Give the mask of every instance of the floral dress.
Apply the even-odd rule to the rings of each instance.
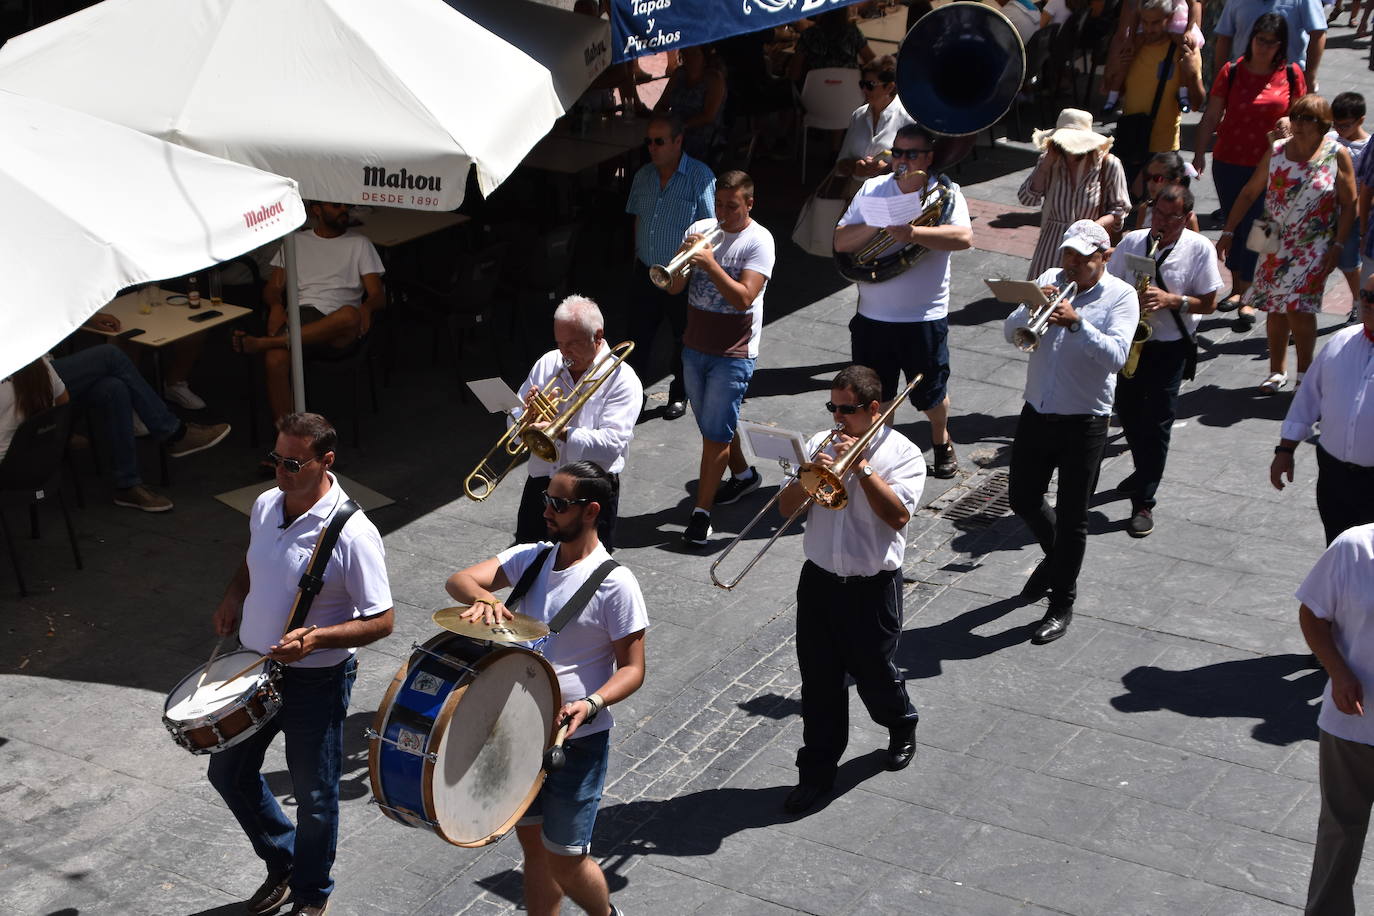
[[[1336,186],[1339,144],[1325,137],[1309,162],[1293,162],[1284,153],[1288,139],[1277,141],[1272,148],[1264,210],[1281,226],[1278,251],[1263,255],[1252,285],[1244,297],[1244,302],[1267,312],[1317,313],[1320,309],[1327,278],[1320,266],[1335,237],[1339,208]]]

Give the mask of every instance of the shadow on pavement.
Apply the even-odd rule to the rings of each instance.
[[[1139,666],[1122,677],[1126,693],[1111,699],[1112,708],[1125,713],[1167,710],[1194,717],[1211,718],[1231,717],[1259,719],[1252,731],[1253,739],[1267,744],[1284,745],[1317,738],[1317,710],[1311,701],[1321,695],[1326,682],[1325,672],[1315,667],[1311,656],[1304,654],[1288,654],[1224,662],[1176,672],[1152,666]]]
[[[1013,626],[989,636],[976,635],[973,630],[999,620],[1007,614],[1030,603],[1014,596],[966,612],[945,622],[929,627],[909,629],[904,632],[895,660],[907,680],[931,678],[942,673],[944,661],[976,659],[1028,641],[1040,621],[1039,615],[1025,624]]]

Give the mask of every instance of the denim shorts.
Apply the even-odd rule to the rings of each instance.
[[[1358,269],[1361,264],[1360,254],[1361,238],[1357,221],[1352,226],[1351,230],[1341,254],[1338,264],[1338,268],[1342,273]]]
[[[576,737],[563,743],[567,762],[562,768],[547,774],[543,786],[533,802],[518,822],[518,826],[542,825],[541,835],[545,849],[554,854],[568,856],[587,855],[589,851],[607,769],[610,729],[583,738]]]
[[[751,358],[737,358],[711,355],[684,346],[682,351],[686,391],[699,429],[704,439],[718,443],[728,443],[734,439],[740,408],[753,373],[755,360]]]

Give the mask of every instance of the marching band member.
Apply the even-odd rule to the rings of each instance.
[[[905,546],[905,527],[917,507],[927,471],[920,450],[897,430],[887,427],[878,432],[845,481],[851,498],[841,510],[812,506],[807,513],[803,546],[806,557],[797,587],[797,652],[802,685],[803,746],[798,751],[799,784],[788,794],[783,806],[790,814],[805,811],[831,789],[848,739],[847,675],[854,679],[859,695],[873,720],[890,731],[886,767],[898,771],[908,765],[915,751],[914,734],[919,719],[894,660],[902,627],[902,564]],[[881,418],[882,385],[875,370],[854,364],[841,371],[832,382],[828,408],[842,429],[816,461],[831,466]],[[783,517],[790,517],[808,497],[806,491],[795,481],[784,489],[777,503]],[[807,445],[812,455],[830,432],[816,434]]]
[[[1157,278],[1137,297],[1140,310],[1152,333],[1142,346],[1133,376],[1120,376],[1116,386],[1115,407],[1134,462],[1134,472],[1116,488],[1131,497],[1132,512],[1127,531],[1133,537],[1146,537],[1152,532],[1155,495],[1164,471],[1181,382],[1192,377],[1196,359],[1195,332],[1201,316],[1215,311],[1217,290],[1222,286],[1215,249],[1209,239],[1185,227],[1195,203],[1190,189],[1175,184],[1158,193],[1151,205],[1151,228],[1129,232],[1114,250],[1107,267],[1108,273],[1135,286],[1138,276],[1126,265],[1126,254],[1154,258]]]
[[[932,226],[890,226],[885,228],[899,245],[920,244],[931,251],[899,275],[878,283],[858,282],[858,314],[850,321],[852,359],[855,363],[872,367],[882,380],[882,397],[886,403],[897,395],[899,376],[904,372],[908,380],[919,372],[925,377],[911,394],[912,405],[925,413],[930,422],[934,462],[931,475],[945,480],[957,474],[957,460],[947,427],[949,401],[946,389],[950,372],[947,321],[950,279],[950,252],[971,248],[972,234],[967,205],[957,186],[951,186],[955,206],[949,223]],[[860,221],[864,197],[890,197],[934,190],[937,183],[933,170],[934,140],[931,134],[915,124],[898,129],[892,147],[893,173],[868,179],[851,202],[835,231],[834,247],[837,252],[856,252],[865,246],[882,227],[869,226]]]
[[[1022,598],[1033,602],[1049,593],[1049,607],[1031,642],[1042,645],[1063,636],[1072,618],[1077,579],[1085,553],[1088,503],[1094,490],[1105,444],[1117,373],[1124,366],[1139,314],[1134,287],[1105,272],[1111,243],[1105,229],[1091,220],[1078,220],[1065,231],[1062,243],[1062,270],[1048,270],[1037,279],[1048,297],[1070,282],[1078,284],[1073,300],[1061,299],[1049,317],[1050,324],[1028,361],[1025,399],[1012,446],[1009,499],[1012,509],[1028,526],[1046,554],[1021,591]],[[1031,310],[1024,303],[1003,322],[1006,341],[1013,342],[1016,329],[1026,327]],[[1044,498],[1052,475],[1058,469],[1058,492],[1053,509]]]
[[[602,507],[597,520],[601,543],[610,551],[614,551],[614,528],[618,512],[619,480],[642,406],[643,390],[639,378],[626,361],[592,395],[561,432],[558,464],[551,464],[531,452],[528,463],[528,476],[518,511],[515,538],[517,544],[539,541],[545,534],[543,493],[547,490],[554,466],[589,459],[609,471],[613,492]],[[537,391],[547,395],[557,387],[565,397],[590,370],[594,379],[608,367],[611,349],[604,339],[604,321],[598,305],[589,298],[572,294],[556,308],[553,318],[556,347],[537,360],[518,393],[528,407]],[[540,430],[550,425],[544,420],[531,424]]]
[[[602,870],[588,854],[606,773],[612,716],[605,708],[630,696],[642,685],[645,671],[644,637],[648,624],[646,605],[636,579],[628,569],[613,562],[598,540],[597,519],[603,505],[613,498],[614,483],[610,475],[593,462],[584,460],[560,466],[542,497],[546,530],[541,543],[523,543],[451,576],[445,586],[451,597],[472,607],[461,616],[491,624],[514,616],[492,592],[517,583],[530,566],[542,560],[542,567],[518,606],[522,613],[548,624],[594,574],[603,576],[588,601],[549,641],[545,656],[557,673],[564,703],[557,718],[568,723],[565,766],[548,773],[537,796],[515,828],[524,856],[525,910],[533,916],[556,916],[565,894],[588,914],[616,914]]]

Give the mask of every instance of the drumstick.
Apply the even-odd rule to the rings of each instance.
[[[552,746],[546,750],[543,756],[543,768],[547,773],[562,768],[566,762],[566,756],[562,746],[566,738],[571,720],[571,715],[565,715],[560,722],[560,726]]]
[[[271,658],[270,653],[261,656],[257,659],[246,666],[238,672],[222,681],[221,685],[227,684],[241,677],[266,660]],[[305,635],[317,628],[317,625],[311,625],[298,637],[294,641],[302,641]]]
[[[210,669],[217,657],[227,637],[220,637],[212,650],[210,657],[203,670],[197,683],[196,690],[198,690],[202,687]]]

